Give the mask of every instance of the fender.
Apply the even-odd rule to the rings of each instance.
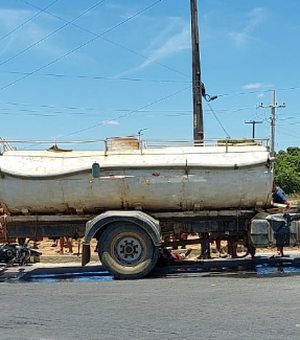
[[[97,234],[105,229],[115,222],[129,222],[137,225],[146,231],[150,237],[152,241],[155,246],[161,246],[161,231],[159,221],[155,219],[151,216],[141,211],[107,211],[97,216],[91,220],[86,223],[86,228],[82,251],[82,266],[86,265],[90,260],[91,255],[90,250],[90,242],[94,235]]]

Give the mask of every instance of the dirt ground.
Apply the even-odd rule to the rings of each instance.
[[[60,252],[60,247],[59,240],[56,244],[52,239],[45,238],[41,241],[38,241],[36,245],[38,249],[43,253],[41,254],[47,256],[56,255],[54,256],[63,255],[81,255],[82,239],[75,240],[71,240],[73,253],[70,253],[67,242],[64,242],[63,253]],[[199,255],[200,251],[200,245],[191,245],[186,248],[191,248],[192,252],[190,256],[188,256],[192,258]],[[269,253],[272,252],[276,253],[276,247],[269,248],[265,247],[265,248],[257,248],[257,254]],[[216,247],[214,243],[211,246],[211,257],[217,257]],[[93,254],[96,247],[97,240],[92,240],[91,245],[91,250]],[[300,250],[299,247],[285,247],[285,251]],[[179,253],[183,253],[186,251],[185,250],[179,249],[175,251]],[[226,242],[222,243],[222,247],[226,246]],[[31,246],[34,246],[33,242],[31,242]]]
[[[49,256],[54,255],[69,255],[73,254],[69,252],[69,248],[67,243],[65,239],[63,250],[63,253],[61,253],[60,248],[60,242],[59,240],[55,242],[54,240],[45,237],[42,241],[38,241],[35,246],[41,251],[43,255]],[[75,240],[70,239],[72,246],[72,250],[74,255],[81,254],[82,243],[82,239]],[[187,246],[187,250],[189,248],[193,249],[193,254],[200,254],[200,245],[190,245],[192,246]],[[92,239],[91,243],[91,247],[92,253],[96,249],[97,241]],[[213,257],[216,252],[214,244],[211,244],[211,251]],[[181,249],[179,249],[174,252],[183,253],[186,251]],[[31,242],[30,247],[34,246],[34,242]]]
[[[81,254],[82,243],[82,239],[74,240],[70,239],[72,246],[72,254],[69,250],[68,244],[67,244],[66,240],[65,240],[63,248],[63,253],[61,253],[59,239],[56,243],[53,239],[44,238],[42,241],[38,241],[36,245],[38,249],[42,252],[42,255],[48,255],[46,256],[55,255],[69,255],[73,254],[76,255]],[[91,248],[93,251],[96,247],[96,240],[91,241]],[[30,247],[34,246],[34,242],[31,242]]]

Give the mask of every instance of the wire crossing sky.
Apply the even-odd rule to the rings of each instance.
[[[0,137],[7,139],[51,140],[68,139],[103,139],[107,137],[133,135],[142,130],[146,139],[193,139],[192,104],[190,14],[190,2],[185,0],[94,0],[84,1],[62,0],[1,0],[0,7],[0,109],[1,126]],[[270,111],[267,107],[271,104],[273,89],[276,94],[277,105],[285,103],[285,108],[276,109],[276,129],[275,150],[300,145],[298,129],[300,122],[300,110],[298,101],[300,86],[299,48],[297,43],[300,31],[298,16],[300,5],[299,0],[288,0],[285,6],[278,0],[200,0],[198,4],[202,80],[210,96],[218,95],[218,99],[208,103],[203,100],[205,138],[240,138],[252,136],[252,127],[247,121],[263,121],[255,127],[255,137],[270,137]]]

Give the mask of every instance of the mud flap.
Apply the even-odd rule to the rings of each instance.
[[[84,266],[88,263],[90,262],[91,256],[90,245],[88,242],[87,244],[83,244],[82,249],[82,254],[81,265]]]

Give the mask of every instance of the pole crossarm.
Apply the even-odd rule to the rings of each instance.
[[[262,121],[246,121],[243,123],[248,124],[252,124],[252,137],[254,140],[255,136],[255,125],[257,124],[261,124],[264,122]]]

